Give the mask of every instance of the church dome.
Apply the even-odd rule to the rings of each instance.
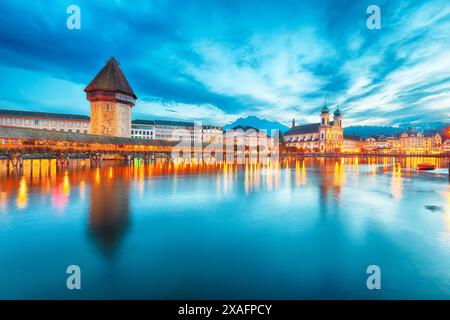
[[[335,111],[334,114],[335,117],[342,116],[342,114],[339,108],[339,106],[338,106]]]

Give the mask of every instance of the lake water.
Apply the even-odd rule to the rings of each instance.
[[[22,172],[7,170],[4,162],[0,162],[0,299],[28,298],[35,299],[113,298],[186,299],[295,299],[312,298],[333,299],[450,298],[450,185],[445,160],[412,158],[322,159],[289,160],[268,165],[201,165],[134,162],[130,164],[105,161],[100,168],[91,168],[88,162],[78,160],[66,169],[57,167],[56,162],[26,162]],[[68,290],[66,286],[66,267],[77,264],[81,269],[81,290]],[[381,270],[381,290],[367,290],[368,265],[378,265]],[[415,165],[423,161],[436,163],[440,168],[431,172],[417,172]]]

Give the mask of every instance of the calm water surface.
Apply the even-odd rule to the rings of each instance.
[[[54,162],[27,162],[22,172],[7,172],[5,164],[0,162],[0,298],[14,299],[19,298],[146,298],[169,299],[211,298],[237,299],[360,298],[450,298],[450,188],[448,172],[444,167],[445,160],[430,159],[442,168],[429,172],[418,172],[413,168],[424,159],[413,158],[394,161],[390,158],[348,159],[315,159],[282,161],[269,166],[195,165],[177,165],[161,162],[149,164],[137,161],[131,164],[104,161],[102,168],[91,168],[87,162],[80,160],[67,169],[58,168]],[[370,292],[366,287],[366,267],[373,264],[379,265],[382,273],[382,290]],[[82,291],[66,290],[66,267],[73,264],[80,265],[82,276]]]

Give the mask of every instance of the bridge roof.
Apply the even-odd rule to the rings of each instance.
[[[175,146],[178,142],[159,140],[153,140],[117,137],[77,133],[54,131],[38,129],[22,128],[7,126],[0,126],[0,139],[5,139],[9,138],[14,139],[47,140],[48,141],[63,141],[72,142],[91,143],[133,145],[160,146]]]

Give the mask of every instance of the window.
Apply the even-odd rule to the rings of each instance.
[[[88,133],[87,130],[84,130],[84,133],[87,134]]]
[[[39,120],[34,120],[34,125],[38,126],[39,124]]]

